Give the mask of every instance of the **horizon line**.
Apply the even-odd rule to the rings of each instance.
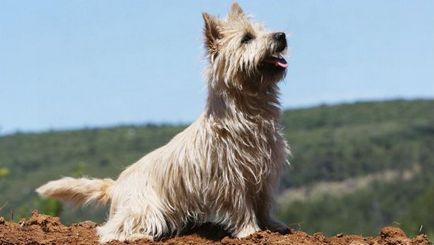
[[[149,121],[136,122],[132,121],[128,122],[121,122],[105,124],[83,125],[79,126],[63,127],[51,127],[39,129],[20,129],[8,130],[3,132],[0,124],[0,138],[3,137],[13,136],[19,134],[40,134],[56,132],[67,132],[83,130],[108,129],[112,128],[127,127],[132,127],[136,126],[139,127],[155,125],[156,126],[180,126],[178,127],[186,126],[192,123],[195,120],[187,122],[183,121],[173,122],[153,120],[147,120]],[[427,97],[421,96],[422,97],[406,98],[401,97],[378,99],[360,99],[344,101],[334,102],[324,102],[312,104],[303,105],[299,106],[291,106],[282,108],[282,112],[300,110],[304,110],[322,107],[325,106],[332,106],[349,105],[363,103],[393,102],[400,101],[425,101],[434,100],[434,96]]]

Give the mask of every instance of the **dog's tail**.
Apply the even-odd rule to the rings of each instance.
[[[54,198],[59,200],[66,201],[70,202],[76,205],[86,204],[90,202],[95,202],[99,204],[106,204],[110,201],[111,197],[111,191],[112,187],[115,182],[110,179],[99,179],[77,178],[65,177],[58,180],[51,181],[40,187],[36,191],[40,196]]]

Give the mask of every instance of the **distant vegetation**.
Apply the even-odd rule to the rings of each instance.
[[[412,235],[421,232],[434,234],[434,100],[369,102],[310,108],[285,111],[282,119],[285,135],[292,148],[291,166],[285,171],[280,188],[278,216],[293,227],[310,232],[322,231],[328,234],[347,232],[368,235],[378,232],[379,227],[392,224],[399,225]],[[19,133],[0,137],[0,215],[9,218],[19,219],[30,214],[31,209],[36,208],[53,215],[59,214],[66,223],[89,219],[102,222],[107,210],[96,210],[91,208],[81,208],[75,211],[51,200],[42,200],[36,197],[34,189],[47,181],[64,176],[116,177],[126,167],[148,152],[169,141],[175,134],[183,129],[185,125],[143,125],[42,133]]]

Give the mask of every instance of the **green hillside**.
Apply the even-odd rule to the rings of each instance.
[[[377,232],[379,227],[390,224],[399,225],[411,234],[422,232],[434,234],[434,152],[434,100],[368,102],[292,110],[285,111],[283,117],[284,133],[292,149],[291,165],[284,173],[279,193],[277,215],[291,226],[310,232],[322,231],[329,234],[344,232],[360,233],[367,235]],[[49,180],[65,176],[116,177],[124,168],[151,150],[165,143],[186,126],[182,125],[137,125],[110,128],[38,133],[19,133],[0,137],[0,216],[17,219],[28,214],[32,208],[47,209],[50,205],[60,208],[56,203],[39,200],[34,193],[35,188]],[[64,206],[61,215],[66,223],[89,219],[102,222],[106,211],[89,208],[81,208],[77,210]]]

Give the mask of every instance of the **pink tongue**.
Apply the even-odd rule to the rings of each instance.
[[[287,63],[283,63],[278,61],[275,63],[277,67],[278,66],[279,66],[283,68],[287,68],[288,66],[288,64]]]

